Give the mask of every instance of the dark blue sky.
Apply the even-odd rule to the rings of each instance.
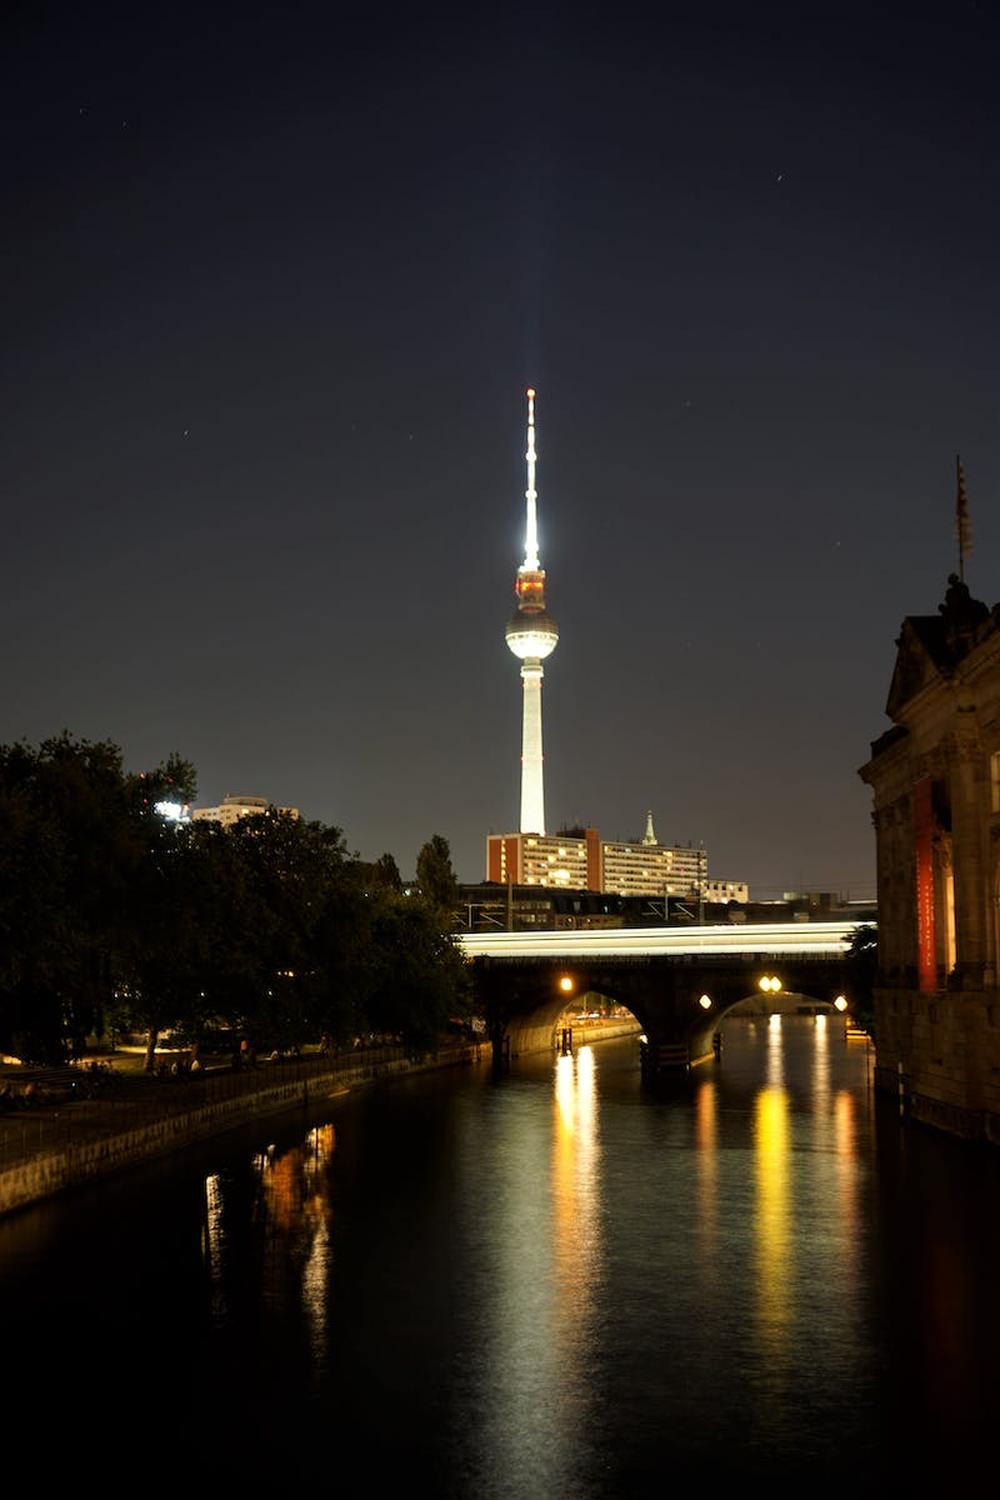
[[[339,825],[365,857],[390,848],[406,871],[431,831],[448,837],[463,878],[480,876],[485,832],[516,826],[521,684],[502,635],[523,540],[523,386],[539,387],[540,543],[561,642],[546,671],[545,716],[548,822],[591,821],[609,836],[639,833],[652,806],[661,838],[706,841],[713,873],[776,886],[871,887],[874,855],[866,791],[854,774],[880,730],[901,616],[935,611],[954,561],[954,452],[965,460],[974,536],[968,581],[991,604],[1000,592],[998,292],[997,51],[990,8],[966,3],[919,12],[767,7],[648,15],[625,8],[529,8],[487,24],[445,13],[299,6],[193,9],[17,7],[5,24],[0,473],[5,587],[0,595],[0,741],[57,731],[117,739],[136,768],[178,749],[197,763],[203,802],[235,790],[264,794]]]

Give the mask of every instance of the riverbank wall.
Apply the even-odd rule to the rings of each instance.
[[[997,990],[967,992],[942,990],[928,993],[889,988],[876,990],[876,1088],[899,1099],[901,1109],[909,1118],[970,1140],[982,1139],[1000,1146],[1000,997]]]
[[[298,1071],[294,1078],[261,1080],[261,1086],[142,1121],[143,1111],[134,1111],[141,1123],[121,1128],[130,1111],[127,1103],[114,1110],[106,1133],[91,1131],[90,1138],[38,1150],[0,1171],[0,1216],[121,1170],[142,1163],[264,1117],[315,1104],[349,1088],[388,1077],[471,1063],[490,1064],[491,1047],[486,1043],[442,1049],[421,1059],[368,1054]]]
[[[603,1041],[633,1036],[638,1037],[641,1032],[641,1026],[635,1019],[624,1020],[597,1024],[589,1026],[576,1023],[571,1026],[573,1050],[581,1046]],[[559,1035],[557,1030],[554,1043],[558,1049]]]
[[[562,1030],[571,1031],[573,1050],[583,1045],[640,1034],[640,1023],[632,1016],[619,1020],[597,1021],[590,1024],[578,1022],[554,1022],[550,1017],[542,1020],[533,1017],[511,1021],[507,1034],[511,1059],[560,1049]]]

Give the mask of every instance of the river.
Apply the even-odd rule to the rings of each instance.
[[[659,1494],[677,1481],[867,1494],[903,1484],[917,1495],[972,1471],[993,1452],[1000,1342],[1000,1159],[899,1120],[870,1090],[871,1059],[831,1018],[778,1018],[727,1027],[723,1058],[660,1097],[641,1089],[635,1040],[605,1043],[568,1057],[523,1059],[497,1084],[483,1067],[425,1075],[332,1098],[322,1113],[261,1124],[0,1223],[5,1442],[32,1454],[37,1480],[95,1472],[114,1493],[146,1480],[312,1483],[349,1491],[363,1484],[469,1497],[586,1497]]]

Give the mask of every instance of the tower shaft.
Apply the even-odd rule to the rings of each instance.
[[[545,831],[542,728],[542,681],[544,674],[541,660],[536,658],[523,660],[521,671],[523,695],[520,832],[543,835]]]

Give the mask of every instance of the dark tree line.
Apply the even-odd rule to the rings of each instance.
[[[369,865],[349,856],[340,829],[274,812],[240,820],[229,829],[212,822],[172,823],[155,810],[160,801],[192,801],[195,789],[194,767],[176,755],[146,774],[127,773],[114,743],[75,740],[65,733],[38,746],[0,745],[0,1051],[52,1062],[81,1047],[87,1034],[140,1030],[150,1035],[150,1058],[157,1034],[169,1028],[196,1040],[207,1030],[232,1027],[265,1047],[329,1036],[338,1042],[369,1032],[399,1035],[412,1046],[430,1046],[466,1004],[464,966],[450,936],[453,880],[447,843],[435,835],[421,851],[419,887],[405,891],[391,854]]]

